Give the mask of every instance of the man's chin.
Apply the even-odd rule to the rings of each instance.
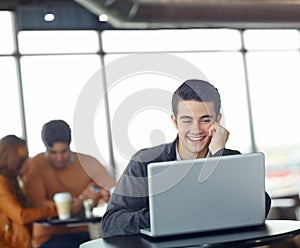
[[[205,146],[202,142],[201,144],[192,144],[190,147],[190,151],[193,151],[191,152],[198,154],[196,153],[201,153],[204,149],[205,151]]]
[[[200,148],[193,150],[193,155],[194,153],[195,158],[201,158],[206,157],[208,149],[204,148],[201,148],[200,146]]]
[[[53,167],[54,168],[58,170],[63,170],[66,166],[66,164],[54,164]]]

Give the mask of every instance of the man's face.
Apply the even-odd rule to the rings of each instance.
[[[47,149],[48,157],[49,160],[53,167],[57,169],[63,169],[69,164],[70,160],[71,152],[68,144],[61,142],[55,142],[53,146]]]
[[[178,105],[178,109],[177,118],[172,114],[172,120],[175,127],[178,131],[179,140],[178,145],[178,149],[181,159],[191,159],[205,157],[207,153],[209,144],[212,138],[209,135],[209,130],[211,126],[214,122],[219,122],[221,118],[221,113],[217,116],[214,109],[214,102],[203,102],[191,100],[192,101],[179,101]]]

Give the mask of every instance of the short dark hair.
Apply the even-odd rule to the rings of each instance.
[[[52,120],[45,124],[44,125],[41,133],[42,139],[46,147],[49,148],[53,146],[55,142],[62,142],[67,144],[70,145],[71,141],[71,131],[70,127],[65,121],[61,120]]]
[[[172,99],[172,109],[175,116],[177,116],[178,110],[178,105],[179,101],[184,101],[193,100],[203,102],[213,102],[214,104],[215,111],[217,115],[220,113],[221,102],[220,95],[217,88],[216,89],[213,85],[206,81],[196,79],[192,79],[184,82],[174,93]]]

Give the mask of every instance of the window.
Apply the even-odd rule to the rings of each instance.
[[[0,107],[1,123],[0,136],[2,137],[9,134],[14,134],[23,138],[22,125],[20,111],[19,85],[17,77],[17,67],[16,60],[12,56],[8,56],[15,52],[14,32],[13,27],[14,27],[13,20],[11,12],[5,11],[0,11],[0,77],[0,101],[1,109]]]
[[[260,51],[267,50],[295,50],[299,49],[300,43],[300,35],[298,30],[247,30],[243,32],[245,43],[245,48],[248,50],[262,50]]]
[[[253,114],[253,122],[255,133],[255,138],[258,150],[264,152],[266,156],[267,171],[269,176],[267,182],[267,186],[272,195],[284,195],[285,191],[298,193],[299,179],[298,174],[300,157],[299,153],[300,141],[300,132],[298,128],[294,128],[300,126],[300,118],[298,114],[298,108],[299,88],[298,86],[300,78],[299,70],[300,62],[300,53],[295,49],[299,49],[299,32],[295,30],[283,30],[262,32],[261,30],[254,30],[245,34],[249,39],[248,43],[249,51],[246,56],[248,68],[250,92]],[[267,44],[278,51],[265,51]],[[265,40],[260,43],[255,42],[255,38]],[[282,177],[273,176],[271,175],[286,175]]]
[[[25,112],[27,119],[27,129],[29,149],[31,157],[45,149],[40,135],[43,124],[53,119],[62,119],[68,122],[72,130],[73,141],[71,144],[72,149],[94,156],[106,166],[110,165],[111,161],[109,161],[108,136],[105,112],[103,111],[99,114],[101,117],[101,122],[96,125],[93,118],[88,120],[82,119],[86,117],[81,115],[93,110],[88,110],[84,113],[77,113],[78,109],[83,105],[88,105],[88,99],[82,97],[82,93],[95,73],[100,69],[100,58],[95,54],[99,49],[99,43],[98,34],[94,31],[24,31],[19,34],[20,52],[31,55],[21,57],[21,64],[24,92]],[[78,123],[85,121],[86,128],[84,131],[79,124]],[[87,145],[86,139],[81,138],[87,136],[92,139]],[[94,112],[93,115],[97,115],[97,105]],[[89,145],[93,142],[94,146]]]
[[[18,82],[16,76],[17,75],[16,68],[16,62],[14,57],[0,57],[0,101],[1,109],[0,107],[1,123],[0,136],[2,137],[9,134],[14,134],[20,137],[23,137],[22,129],[22,125],[20,111],[19,90],[18,86]]]
[[[15,50],[15,45],[14,32],[14,28],[13,30],[14,24],[12,14],[11,12],[7,11],[0,11],[0,37],[1,35],[0,44],[0,54],[12,54]]]
[[[132,155],[140,149],[166,142],[170,142],[175,139],[177,132],[171,123],[171,98],[173,93],[184,80],[192,78],[200,78],[207,79],[218,87],[222,98],[223,112],[223,124],[231,131],[230,140],[228,146],[238,149],[242,152],[250,152],[251,148],[246,90],[242,56],[236,50],[240,49],[241,45],[240,33],[235,30],[225,30],[170,30],[148,31],[104,31],[103,36],[103,46],[105,51],[115,53],[127,51],[128,54],[118,55],[109,55],[105,57],[108,87],[108,96],[112,130],[113,146],[113,151],[118,177],[127,165]],[[161,51],[161,53],[131,54],[136,51],[140,52],[147,51]],[[171,54],[163,53],[166,51],[179,51]],[[182,50],[193,50],[193,52],[182,53]],[[116,44],[117,39],[124,42]]]
[[[72,129],[74,113],[76,110],[77,101],[82,90],[92,76],[100,67],[100,59],[95,55],[64,55],[58,56],[26,56],[21,59],[22,74],[24,89],[25,113],[27,118],[28,140],[31,155],[38,153],[44,146],[41,141],[40,132],[43,124],[52,119],[63,119],[69,123]]]
[[[214,50],[237,50],[241,48],[240,32],[236,30],[224,29],[191,29],[187,30],[137,30],[115,31],[103,31],[103,49],[106,53],[135,52],[155,52],[178,51],[196,51],[203,50],[201,51]],[[123,43],[119,43],[121,39]]]
[[[44,149],[40,135],[42,125],[49,120],[60,118],[66,120],[71,126],[73,133],[72,149],[96,156],[106,167],[115,163],[117,180],[123,171],[132,155],[139,149],[174,140],[177,133],[170,120],[171,108],[171,98],[174,91],[184,80],[191,78],[201,78],[210,80],[220,91],[222,103],[222,123],[230,132],[227,148],[239,149],[242,153],[252,152],[252,144],[250,124],[253,124],[254,139],[257,150],[266,153],[267,177],[267,188],[272,196],[283,194],[286,190],[298,193],[300,156],[298,151],[300,146],[298,126],[300,125],[300,119],[297,114],[297,107],[300,58],[300,30],[248,30],[242,31],[229,29],[133,30],[108,30],[99,32],[91,30],[80,30],[22,31],[17,34],[19,52],[16,46],[13,14],[8,11],[0,11],[0,99],[2,120],[0,133],[2,137],[8,134],[26,136],[22,127],[26,127],[29,150],[31,157]],[[272,175],[278,171],[286,173],[288,177],[273,180]],[[22,117],[22,103],[25,111],[26,124]],[[101,67],[101,56],[104,56],[105,67]],[[251,108],[253,120],[248,117]],[[99,36],[101,34],[102,48],[100,47]],[[103,50],[105,55],[99,53]]]
[[[98,35],[96,31],[23,31],[18,34],[20,52],[23,54],[42,54],[73,53],[95,53],[99,51],[99,46]]]
[[[116,176],[119,177],[128,163],[132,155],[142,148],[151,147],[151,146],[173,141],[176,136],[176,131],[171,121],[171,104],[172,94],[181,83],[174,75],[169,75],[159,63],[153,65],[150,61],[156,61],[150,54],[146,55],[141,55],[118,56],[110,55],[106,56],[106,67],[108,87],[109,112],[111,119],[113,149],[114,159],[116,167]],[[158,60],[169,60],[169,56],[163,56],[156,54]],[[108,73],[113,71],[116,73]]]

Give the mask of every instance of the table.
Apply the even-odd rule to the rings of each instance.
[[[88,217],[88,218],[84,216],[76,216],[63,220],[57,219],[59,218],[46,219],[34,222],[36,223],[43,226],[57,226],[61,225],[72,226],[79,226],[86,225],[92,223],[100,223],[102,218],[103,217],[94,217],[96,216]]]
[[[252,247],[266,245],[271,243],[278,242],[284,239],[290,238],[300,234],[300,221],[284,220],[267,220],[264,226],[257,227],[245,228],[241,229],[202,233],[190,235],[183,235],[179,237],[161,239],[153,239],[140,235],[119,236],[107,238],[98,239],[87,242],[80,245],[80,248],[116,248],[120,247],[125,248],[130,248],[134,247],[145,248],[195,247]]]
[[[65,225],[68,226],[78,226],[90,224],[94,224],[98,223],[100,226],[101,219],[105,212],[107,207],[107,203],[102,203],[93,208],[91,217],[87,217],[83,215],[71,216],[72,217],[64,220],[61,220],[57,218],[52,218],[40,220],[35,222],[36,223],[40,225],[47,226]]]
[[[37,221],[34,223],[44,226],[59,226],[64,225],[68,227],[84,226],[88,226],[88,229],[90,236],[91,239],[96,239],[101,237],[101,231],[100,224],[102,217],[98,216],[87,217],[83,216],[75,216],[64,220],[60,220],[57,218],[48,219]]]

